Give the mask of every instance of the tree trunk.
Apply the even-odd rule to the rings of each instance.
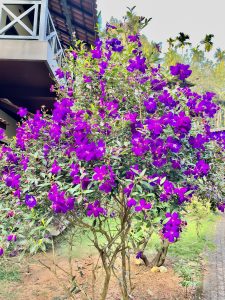
[[[155,266],[159,267],[163,265],[165,261],[169,246],[169,242],[167,240],[163,240],[162,242],[162,246],[160,250],[158,252],[155,258],[154,258],[150,264],[151,266]]]
[[[123,248],[125,248],[121,251],[122,261],[122,286],[123,300],[127,300],[129,299],[128,295],[127,278],[127,270],[126,257],[125,242],[123,244]]]
[[[109,271],[107,271],[105,277],[103,288],[101,295],[101,296],[100,300],[105,300],[107,296],[108,292],[109,284],[111,276],[111,272]]]
[[[147,257],[143,252],[141,258],[145,265],[145,266],[149,267],[147,266],[151,266],[149,265],[151,264]]]

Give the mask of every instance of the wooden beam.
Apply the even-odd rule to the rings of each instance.
[[[75,34],[76,32],[76,27],[78,27],[83,30],[88,32],[92,35],[95,36],[95,32],[93,28],[93,30],[89,28],[88,28],[85,26],[76,22],[73,18],[72,20],[72,24],[75,28]],[[60,14],[57,12],[51,10],[51,15],[63,20],[65,22],[66,22],[66,18],[65,16]]]
[[[9,86],[4,85],[0,85],[0,97],[3,98],[11,99],[15,98],[17,99],[22,98],[41,97],[48,97],[50,98],[55,97],[55,93],[50,92],[50,88],[40,87],[17,86],[13,86],[13,88],[12,88]]]

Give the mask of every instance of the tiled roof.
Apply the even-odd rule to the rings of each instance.
[[[95,28],[97,21],[97,8],[96,0],[49,0],[49,9],[60,40],[63,46],[64,47],[68,47],[71,43],[72,35],[75,31],[76,38],[82,40],[90,45],[94,43],[96,36]]]

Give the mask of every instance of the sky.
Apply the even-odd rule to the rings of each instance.
[[[126,7],[131,7],[136,6],[136,12],[137,14],[148,18],[153,17],[147,28],[142,31],[148,38],[150,40],[157,42],[163,42],[164,47],[166,44],[166,40],[170,37],[176,37],[180,31],[190,35],[191,42],[195,45],[204,38],[205,35],[211,33],[215,35],[214,42],[215,48],[220,48],[225,49],[225,0],[97,0],[98,10],[102,12],[102,19],[104,25],[112,16],[120,19],[126,12]]]

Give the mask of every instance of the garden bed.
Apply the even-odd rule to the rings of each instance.
[[[5,282],[0,289],[0,300],[58,300],[67,299],[61,283],[68,284],[67,276],[61,270],[57,271],[58,279],[44,266],[34,262],[33,258],[29,265],[29,270],[24,264],[20,271],[21,271],[21,280],[17,282]],[[146,300],[153,299],[158,300],[165,299],[169,300],[171,299],[192,299],[192,291],[189,289],[188,298],[186,298],[185,288],[181,287],[179,283],[180,279],[174,272],[170,262],[166,263],[167,272],[152,272],[150,268],[148,268],[141,264],[137,264],[137,260],[133,259],[131,263],[132,273],[132,281],[135,287],[132,294],[134,300]],[[74,259],[73,263],[78,282],[87,284],[86,289],[91,295],[93,288],[92,284],[93,280],[92,272],[93,264],[96,262],[97,256],[90,256],[84,259]],[[108,298],[110,300],[120,300],[119,291],[119,287],[114,277],[110,287]],[[102,275],[103,270],[99,268],[96,273],[96,282],[94,287],[96,300],[99,299],[99,288],[102,283],[103,278]],[[51,266],[51,256],[47,255],[43,260],[43,255],[38,255],[34,257],[37,260],[41,259],[44,264]],[[68,270],[67,258],[60,257],[56,260],[59,261],[59,266]],[[83,300],[82,293],[77,294],[75,299]]]
[[[202,254],[205,248],[209,250],[214,248],[211,239],[215,230],[215,225],[219,217],[211,213],[207,213],[201,220],[201,224],[199,234],[196,233],[196,216],[188,219],[189,226],[187,226],[180,240],[169,248],[169,253],[165,265],[164,272],[152,272],[151,267],[145,267],[140,259],[138,260],[133,256],[131,260],[131,269],[132,283],[135,288],[132,293],[133,300],[159,300],[163,299],[167,300],[174,299],[201,299],[201,279],[203,270],[202,265]],[[68,249],[66,241],[66,233],[58,239],[55,250],[56,254],[55,260],[59,266],[57,269],[57,279],[43,264],[52,268],[52,253],[40,253],[30,258],[26,256],[21,264],[17,265],[17,258],[11,258],[5,267],[5,271],[1,266],[1,271],[0,278],[1,282],[0,289],[0,300],[66,300],[66,293],[63,289],[62,282],[68,286],[68,275],[58,268],[64,268],[67,272],[69,271],[68,260]],[[103,269],[99,266],[95,273],[96,279],[93,283],[93,268],[98,258],[96,250],[91,245],[86,235],[75,236],[72,254],[73,275],[74,273],[78,282],[90,296],[95,292],[95,300],[99,300],[99,294],[103,281]],[[110,287],[109,294],[107,299],[112,300],[120,300],[118,281],[113,277]],[[149,259],[155,255],[155,248],[158,242],[156,234],[147,252]],[[75,300],[83,300],[82,293],[77,293]],[[120,263],[118,260],[116,272],[120,273]]]

